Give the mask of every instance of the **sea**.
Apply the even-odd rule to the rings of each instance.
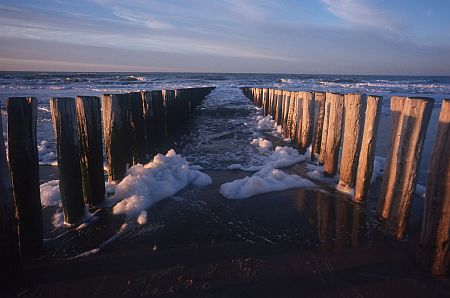
[[[242,93],[239,87],[246,86],[276,88],[290,90],[339,92],[344,93],[356,92],[383,96],[382,114],[376,150],[376,155],[382,157],[386,156],[387,142],[389,135],[389,100],[392,95],[429,97],[434,98],[434,108],[428,129],[417,182],[425,185],[430,155],[435,136],[441,102],[445,98],[450,98],[450,77],[426,76],[401,76],[288,74],[212,73],[140,73],[110,72],[106,73],[94,72],[77,73],[73,72],[0,72],[0,98],[2,105],[3,130],[5,135],[7,130],[7,118],[4,102],[8,97],[33,96],[39,100],[38,111],[37,136],[40,162],[44,164],[55,164],[56,160],[54,139],[49,102],[50,97],[75,97],[79,95],[91,95],[100,96],[106,93],[123,93],[132,91],[168,89],[209,86],[217,87],[206,98],[195,114],[187,132],[174,142],[173,148],[190,162],[206,169],[224,169],[233,164],[251,165],[259,163],[268,154],[250,145],[251,140],[259,136],[256,119],[261,114]],[[274,135],[282,140],[282,135]]]

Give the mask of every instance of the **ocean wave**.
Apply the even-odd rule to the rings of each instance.
[[[120,78],[121,81],[146,81],[144,77],[139,76],[135,76],[131,75],[129,76],[128,76],[124,78]]]

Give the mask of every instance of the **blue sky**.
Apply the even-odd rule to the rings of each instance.
[[[0,70],[93,71],[156,71],[235,72],[366,74],[450,75],[450,0],[409,1],[405,0],[308,0],[304,1],[286,0],[209,0],[80,0],[76,1],[54,0],[0,0]]]

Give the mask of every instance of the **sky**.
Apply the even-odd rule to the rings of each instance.
[[[288,73],[434,75],[450,75],[450,0],[282,0],[79,0],[75,1],[55,0],[0,0],[0,70],[61,71],[112,71],[203,72]]]

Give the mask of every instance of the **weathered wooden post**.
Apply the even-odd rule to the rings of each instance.
[[[57,153],[59,175],[60,179],[59,186],[64,214],[64,219],[66,223],[73,224],[79,223],[86,216],[86,211],[83,196],[82,181],[82,177],[80,165],[80,141],[78,131],[76,108],[76,103],[74,98],[50,98],[50,106],[52,115],[55,137]]]
[[[301,125],[301,137],[299,140],[299,149],[301,152],[305,152],[307,148],[311,143],[312,139],[312,133],[314,118],[313,119],[314,111],[314,94],[311,92],[301,92],[303,100],[302,118]]]
[[[263,104],[263,115],[266,116],[268,115],[269,101],[269,89],[265,88],[263,90],[263,100],[262,98]]]
[[[114,94],[110,95],[106,94],[102,96],[102,112],[105,150],[108,167],[108,171],[109,179],[115,181],[120,181],[125,177],[126,171],[132,163],[130,145],[129,120],[129,111],[128,96],[125,94]]]
[[[313,116],[314,122],[312,135],[311,152],[311,159],[315,159],[316,155],[320,154],[322,134],[323,125],[324,121],[325,105],[325,92],[314,92],[314,98],[315,102],[314,107],[314,118]]]
[[[13,192],[9,170],[5,152],[5,144],[3,134],[2,116],[0,112],[0,263],[2,264],[0,267],[0,277],[3,282],[5,282],[5,286],[17,280],[17,276],[21,268],[19,253],[19,246],[17,230],[17,224],[15,216],[16,212],[13,196]]]
[[[364,128],[357,172],[355,190],[354,201],[360,202],[367,197],[373,170],[373,166],[375,155],[375,151],[379,121],[381,112],[382,96],[368,96],[367,101],[367,105],[365,113],[365,117]]]
[[[322,164],[324,163],[325,159],[326,152],[325,152],[328,134],[329,120],[330,105],[330,101],[331,93],[326,93],[325,96],[324,110],[324,114],[322,130],[321,143],[320,148],[319,163]]]
[[[390,206],[386,206],[388,211],[387,224],[387,228],[388,232],[394,235],[399,239],[403,238],[406,232],[412,199],[415,191],[416,183],[417,170],[420,160],[426,133],[433,106],[433,99],[429,98],[405,98],[400,127],[400,136],[398,148],[397,158],[392,160],[392,164],[387,164],[386,167],[390,167],[396,175],[390,177],[394,180],[386,185],[389,187],[385,193],[388,195],[392,193]],[[384,200],[380,196],[380,201]]]
[[[132,164],[141,164],[145,163],[146,144],[145,137],[144,107],[144,104],[140,92],[133,92],[126,94],[128,95],[129,109],[130,141]]]
[[[173,132],[173,128],[175,119],[173,113],[174,106],[175,102],[175,91],[173,90],[165,89],[167,90],[162,90],[163,103],[164,109],[164,116],[165,114],[164,121],[164,135],[165,137],[169,137]]]
[[[324,176],[334,176],[337,172],[340,144],[341,143],[342,125],[343,111],[344,97],[342,94],[332,93],[327,93],[326,97],[330,97],[330,107],[328,123],[327,132],[327,136],[325,152],[324,161]]]
[[[417,260],[422,266],[436,275],[445,275],[449,273],[449,267],[450,257],[449,253],[450,239],[450,99],[444,99],[442,104],[436,138],[431,157],[428,174],[425,198],[425,207],[420,240],[420,244],[417,256]]]
[[[40,197],[39,178],[39,164],[36,135],[37,109],[38,102],[36,98],[30,97],[13,97],[8,99],[6,103],[8,115],[8,155],[13,188],[13,191],[17,212],[20,249],[22,255],[34,255],[38,254],[42,245],[43,237],[43,227]]]
[[[94,206],[104,201],[105,195],[105,191],[103,163],[102,131],[101,120],[101,111],[100,98],[91,96],[77,96],[76,101],[76,107],[81,149],[81,157],[80,162],[83,180],[82,184],[85,203]]]
[[[284,97],[283,104],[284,102],[283,109],[283,118],[282,125],[285,138],[286,137],[288,137],[287,129],[287,123],[289,111],[290,104],[291,92],[289,91],[284,91]]]
[[[351,192],[355,186],[358,162],[361,143],[362,128],[361,125],[363,113],[363,109],[365,105],[365,96],[361,94],[346,94],[344,97],[344,107],[345,113],[344,122],[344,135],[342,149],[342,154],[340,166],[340,177],[337,189],[346,192]]]
[[[277,125],[280,125],[281,123],[282,109],[282,101],[283,91],[281,90],[275,90],[275,113],[274,120],[276,121]]]

